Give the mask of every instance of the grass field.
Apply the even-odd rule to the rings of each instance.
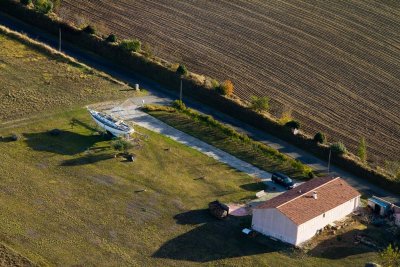
[[[136,37],[152,46],[156,55],[174,62],[183,62],[190,70],[221,79],[230,79],[234,82],[236,94],[243,99],[249,100],[251,95],[268,96],[272,99],[273,114],[279,117],[283,111],[292,111],[292,116],[301,121],[303,129],[311,135],[319,131],[327,133],[329,141],[343,141],[354,154],[361,137],[366,137],[370,164],[381,163],[385,160],[399,160],[400,136],[400,77],[399,67],[400,63],[400,5],[398,1],[385,0],[317,1],[303,0],[294,2],[287,0],[259,1],[234,0],[214,1],[158,1],[134,0],[102,1],[62,0],[60,16],[76,24],[94,23],[107,34],[111,32],[122,38]]]
[[[252,140],[245,141],[231,136],[223,131],[224,130],[199,119],[174,109],[169,110],[162,106],[151,106],[155,110],[149,109],[147,112],[151,115],[179,130],[193,136],[226,152],[242,160],[269,172],[282,172],[296,179],[304,180],[309,179],[308,172],[312,169],[302,165],[300,162],[291,161],[291,159],[266,146],[258,147],[260,144]],[[190,114],[196,114],[194,110]]]
[[[236,171],[196,151],[160,135],[137,128],[142,135],[137,135],[141,148],[133,151],[137,157],[134,163],[125,162],[121,159],[115,159],[108,140],[93,131],[93,124],[85,109],[63,113],[19,128],[0,130],[0,135],[6,136],[15,132],[23,135],[22,139],[16,142],[0,142],[0,167],[2,174],[0,181],[0,241],[34,262],[42,265],[81,266],[138,266],[195,265],[199,263],[234,265],[305,266],[354,266],[375,258],[376,254],[365,248],[334,258],[318,254],[313,256],[301,255],[286,246],[267,239],[247,239],[240,234],[240,229],[250,225],[250,218],[231,218],[226,221],[220,221],[211,217],[205,209],[209,201],[216,199],[227,202],[252,198],[258,189],[252,186],[254,179]],[[59,136],[52,136],[47,132],[55,127],[62,131]],[[71,128],[70,122],[72,118],[80,122]]]
[[[134,95],[133,91],[128,91],[129,87],[116,83],[104,78],[97,72],[87,67],[77,64],[59,56],[47,54],[40,52],[25,44],[0,31],[0,123],[6,121],[36,116],[45,112],[56,112],[68,107],[75,107],[90,103],[112,99],[126,98]]]

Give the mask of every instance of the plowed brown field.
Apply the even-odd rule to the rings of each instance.
[[[190,70],[220,79],[231,79],[236,86],[236,94],[243,99],[249,99],[251,95],[268,96],[273,100],[274,114],[278,116],[283,109],[292,109],[292,116],[301,121],[305,131],[311,134],[320,131],[327,133],[330,140],[342,140],[351,151],[355,152],[360,139],[363,135],[367,139],[369,159],[377,162],[400,159],[400,2],[391,0],[312,1],[272,0],[265,1],[231,0],[187,0],[183,1],[171,0],[63,0],[60,15],[75,23],[85,17],[91,23],[97,23],[107,27],[112,32],[123,38],[137,37],[155,48],[156,55],[174,62],[184,62]]]

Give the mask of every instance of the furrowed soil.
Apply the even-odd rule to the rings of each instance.
[[[356,152],[361,136],[367,139],[369,163],[381,163],[385,160],[399,160],[400,134],[400,2],[387,0],[381,1],[337,1],[294,1],[284,0],[260,1],[230,0],[212,1],[172,1],[120,0],[116,1],[92,0],[64,0],[61,5],[60,16],[76,24],[95,23],[105,33],[115,33],[121,38],[138,38],[152,47],[156,55],[169,60],[186,64],[190,70],[221,79],[231,79],[235,85],[235,94],[248,101],[252,95],[269,96],[272,100],[272,113],[278,117],[286,112],[302,122],[302,128],[310,135],[319,131],[326,133],[330,141],[343,141],[352,152]]]

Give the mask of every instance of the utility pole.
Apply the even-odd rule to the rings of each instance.
[[[331,148],[329,148],[329,152],[328,165],[328,175],[330,172],[330,168],[331,154]]]
[[[61,52],[61,28],[59,28],[59,52]]]
[[[182,77],[180,80],[180,100],[182,103]]]

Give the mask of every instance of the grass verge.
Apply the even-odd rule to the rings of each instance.
[[[210,116],[201,114],[191,109],[185,107],[177,108],[155,105],[148,105],[143,109],[151,115],[172,126],[177,129],[189,134],[226,152],[253,165],[269,172],[275,172],[277,171],[285,173],[296,179],[308,179],[314,176],[311,168],[303,164],[299,161],[293,159],[262,143],[253,140],[246,135],[238,132],[231,127],[225,125],[219,122]]]

